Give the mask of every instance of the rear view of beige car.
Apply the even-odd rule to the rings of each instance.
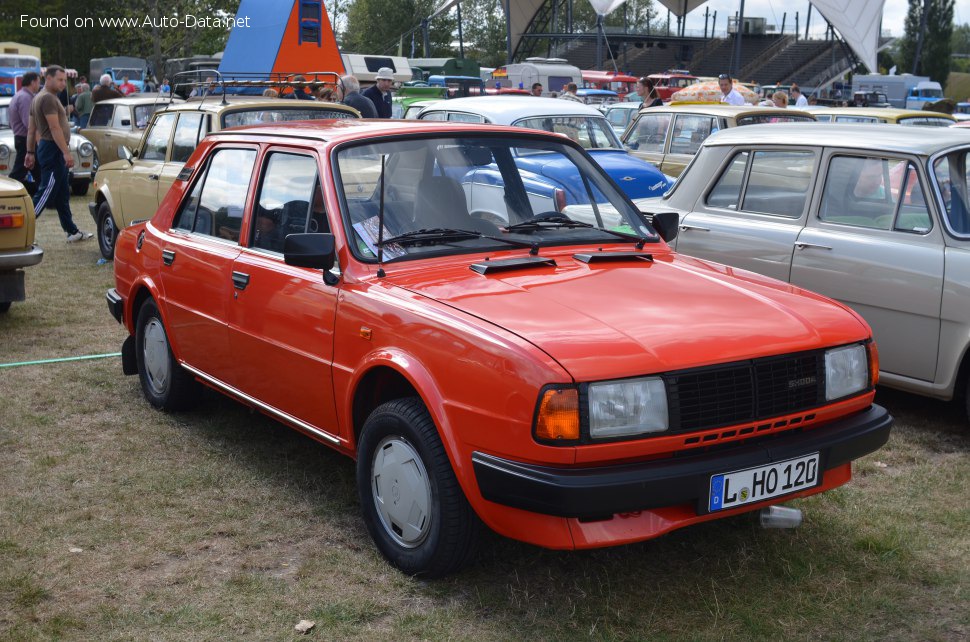
[[[642,212],[677,211],[681,217],[676,251],[767,275],[837,299],[858,312],[871,326],[880,350],[881,384],[940,399],[969,398],[970,334],[970,135],[945,128],[914,128],[885,125],[792,124],[748,127],[724,131],[709,138],[671,192],[661,198],[637,202]]]

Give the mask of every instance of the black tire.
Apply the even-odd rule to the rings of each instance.
[[[3,301],[5,302],[0,302],[0,314],[8,312],[11,306],[12,302],[8,301]]]
[[[114,221],[107,201],[103,201],[98,207],[97,212],[97,237],[100,251],[103,257],[107,260],[113,260],[116,239],[118,234],[117,227]]]
[[[138,314],[136,326],[136,355],[139,377],[144,394],[148,401],[157,408],[168,411],[181,410],[190,407],[198,398],[198,383],[175,359],[169,344],[166,331],[154,299],[147,299],[142,305]]]
[[[476,555],[481,523],[466,499],[456,478],[432,418],[419,398],[405,398],[388,402],[375,409],[365,422],[358,447],[357,472],[358,491],[366,526],[381,553],[393,565],[405,573],[430,578],[439,577],[456,572],[468,564]],[[396,509],[402,514],[421,513],[415,524],[401,524],[393,513]]]
[[[90,182],[91,182],[88,178],[83,180],[76,180],[71,183],[71,188],[73,196],[82,196],[87,194],[89,190]]]

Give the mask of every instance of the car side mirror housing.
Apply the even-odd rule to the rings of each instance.
[[[129,119],[122,119],[121,124],[123,127],[127,127],[131,125],[131,120]]]
[[[679,214],[676,212],[668,212],[658,212],[653,214],[651,222],[653,226],[664,241],[669,243],[675,239],[678,233],[679,221]]]
[[[325,233],[297,233],[287,235],[284,240],[284,260],[286,264],[301,267],[320,269],[327,273],[335,264],[335,235]]]
[[[131,163],[134,156],[131,150],[127,146],[123,145],[119,145],[117,150],[119,158],[123,159]]]

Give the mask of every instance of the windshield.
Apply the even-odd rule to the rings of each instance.
[[[603,148],[622,149],[622,145],[605,117],[581,116],[544,116],[523,119],[514,123],[515,126],[563,134],[579,144],[585,149],[599,149]]]
[[[948,227],[951,231],[962,236],[970,236],[970,164],[970,148],[963,148],[951,152],[935,160],[933,164],[934,176],[942,199]]]
[[[398,140],[344,148],[336,153],[337,183],[342,192],[345,226],[352,233],[352,248],[361,260],[374,260],[381,235],[378,223],[383,191],[384,239],[401,239],[383,246],[384,261],[434,254],[453,254],[521,246],[629,242],[642,238],[655,243],[660,238],[604,174],[581,153],[568,144],[529,137],[463,137],[444,136],[414,140]],[[519,168],[522,156],[543,153],[556,167],[555,178]]]
[[[264,105],[245,110],[239,110],[224,114],[222,118],[224,128],[273,122],[283,122],[307,120],[356,118],[352,112],[335,109],[290,108]]]
[[[117,79],[121,79],[126,76],[128,77],[129,81],[142,81],[143,77],[143,70],[139,69],[115,68],[113,73]]]

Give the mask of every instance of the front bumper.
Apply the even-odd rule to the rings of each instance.
[[[603,518],[614,514],[694,503],[699,513],[705,513],[711,476],[796,458],[816,452],[820,453],[820,467],[824,472],[875,451],[887,442],[893,419],[883,407],[874,404],[869,409],[819,428],[793,434],[783,434],[756,444],[694,455],[623,465],[575,468],[558,468],[515,462],[479,452],[473,452],[472,460],[480,492],[486,500],[536,513],[571,518]]]
[[[96,225],[98,223],[97,212],[98,206],[96,202],[89,202],[88,205],[89,212]]]
[[[39,246],[34,245],[23,250],[5,251],[0,251],[0,270],[16,269],[35,265],[39,264],[42,260],[44,252]]]

